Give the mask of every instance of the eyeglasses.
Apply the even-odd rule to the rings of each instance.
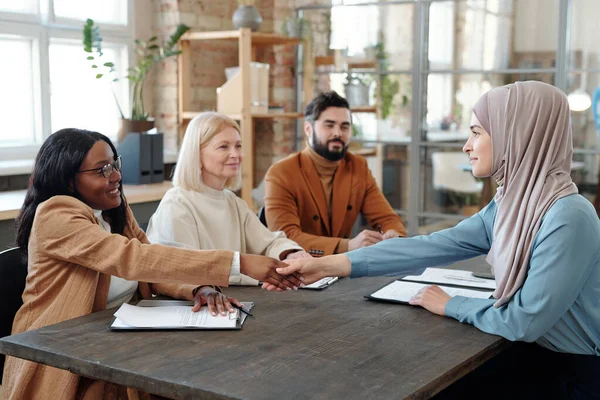
[[[116,160],[113,163],[104,165],[104,166],[97,168],[90,169],[86,170],[79,170],[78,173],[81,172],[85,172],[98,171],[106,178],[110,178],[114,172],[115,171],[121,171],[121,156],[118,156]]]

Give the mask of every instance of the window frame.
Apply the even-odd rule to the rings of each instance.
[[[51,127],[51,100],[49,47],[52,39],[65,40],[81,40],[84,20],[57,17],[54,13],[54,0],[33,0],[38,12],[29,14],[4,11],[0,11],[0,35],[14,35],[27,38],[32,40],[33,80],[34,94],[33,117],[35,121],[35,144],[8,145],[0,144],[0,160],[12,161],[17,160],[33,160],[44,140],[52,134]],[[121,45],[126,47],[127,67],[131,67],[135,56],[133,46],[135,37],[134,0],[125,0],[126,14],[126,24],[95,23],[102,31],[104,43],[112,45]],[[125,80],[126,89],[128,90],[129,82]],[[124,108],[130,108],[127,101]]]

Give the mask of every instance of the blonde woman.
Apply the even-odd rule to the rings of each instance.
[[[241,186],[242,143],[238,124],[227,116],[214,112],[204,112],[189,122],[175,169],[173,180],[174,187],[167,192],[149,223],[147,234],[151,242],[193,249],[225,249],[234,251],[237,258],[239,253],[246,254],[264,255],[280,260],[305,257],[310,257],[298,244],[286,238],[284,232],[270,232],[260,221],[243,200],[237,197],[233,191],[238,190]],[[241,285],[257,285],[259,281],[232,270],[229,283]]]

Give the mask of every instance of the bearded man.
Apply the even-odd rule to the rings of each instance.
[[[313,256],[321,256],[342,253],[371,245],[387,239],[406,235],[406,229],[401,219],[393,210],[379,189],[364,158],[348,152],[352,129],[352,118],[348,102],[333,90],[319,95],[308,104],[305,111],[304,130],[308,146],[302,151],[291,155],[271,166],[265,177],[265,215],[269,229],[282,231]],[[373,230],[365,229],[354,238],[350,238],[352,228],[359,214],[363,215]]]

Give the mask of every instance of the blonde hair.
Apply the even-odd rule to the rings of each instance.
[[[229,127],[233,128],[240,133],[240,127],[234,120],[222,114],[215,112],[204,112],[191,120],[188,125],[181,146],[173,175],[173,185],[176,187],[181,187],[187,190],[200,190],[202,185],[202,180],[201,176],[202,164],[200,150],[206,146],[217,134]],[[241,168],[237,175],[227,180],[225,186],[228,189],[235,191],[242,187]]]

